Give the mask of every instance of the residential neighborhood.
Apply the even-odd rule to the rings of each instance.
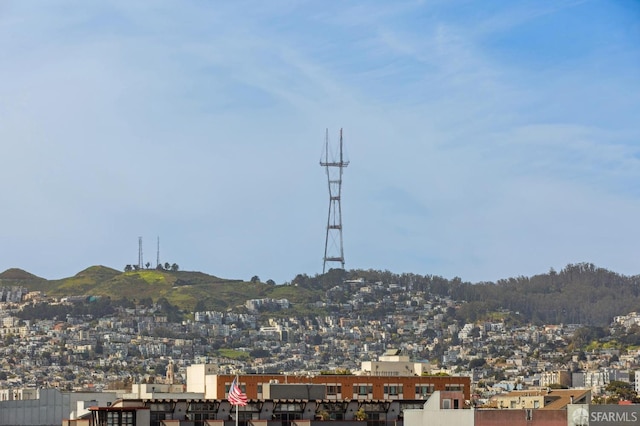
[[[326,300],[315,302],[332,313],[316,317],[286,316],[291,303],[286,300],[250,299],[239,310],[194,312],[189,319],[171,323],[159,305],[118,308],[109,316],[93,317],[89,315],[41,320],[20,318],[20,313],[37,303],[56,305],[92,303],[91,295],[55,299],[15,286],[2,288],[1,354],[0,385],[3,399],[23,398],[31,389],[54,388],[70,391],[98,391],[124,388],[134,383],[161,383],[171,363],[177,383],[186,383],[187,367],[196,364],[215,364],[218,374],[287,374],[309,376],[330,372],[376,376],[376,364],[390,348],[419,367],[392,373],[396,375],[442,375],[470,377],[473,402],[476,406],[490,405],[495,397],[513,391],[544,388],[587,388],[595,401],[610,401],[621,397],[606,391],[611,382],[626,382],[637,393],[640,382],[636,376],[640,360],[640,348],[621,349],[607,344],[607,338],[587,350],[575,346],[576,334],[584,331],[582,324],[513,325],[507,319],[459,324],[451,314],[459,303],[447,297],[438,297],[392,283],[351,280],[328,290]],[[610,327],[611,333],[620,333],[637,325],[638,313],[616,316]],[[332,292],[346,290],[351,295],[348,301],[331,305]]]

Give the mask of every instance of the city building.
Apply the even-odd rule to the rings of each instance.
[[[547,389],[527,390],[522,390],[512,391],[503,395],[498,395],[492,399],[490,406],[493,408],[504,409],[539,409],[543,410],[564,409],[570,404],[588,404],[591,400],[591,391],[587,389]]]

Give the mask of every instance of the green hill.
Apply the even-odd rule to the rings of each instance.
[[[10,268],[0,274],[0,280],[14,281],[37,280],[41,280],[43,279],[37,276],[18,268]]]
[[[319,293],[304,289],[294,290],[293,286],[276,286],[257,281],[249,282],[239,280],[225,279],[199,272],[146,269],[124,272],[103,266],[92,266],[71,277],[54,280],[47,280],[18,269],[10,269],[0,274],[0,285],[20,285],[31,291],[40,291],[52,297],[79,296],[96,296],[109,297],[114,300],[123,298],[133,301],[145,299],[157,300],[164,298],[181,309],[191,311],[196,307],[212,310],[225,310],[243,305],[247,299],[264,298],[287,298],[293,302],[300,302],[319,297]]]
[[[58,280],[46,280],[19,269],[10,269],[0,274],[0,285],[19,285],[31,290],[38,290],[55,297],[72,296],[102,296],[117,300],[124,298],[130,301],[151,300],[155,302],[163,299],[189,313],[195,309],[223,311],[240,307],[249,299],[269,298],[290,300],[294,308],[285,314],[321,314],[321,308],[310,307],[313,302],[327,300],[327,290],[331,289],[330,300],[334,303],[347,303],[358,286],[353,282],[394,284],[396,289],[410,289],[422,292],[427,297],[450,298],[456,302],[455,317],[459,322],[472,322],[492,319],[494,315],[511,315],[513,321],[537,323],[575,323],[604,326],[610,323],[615,316],[639,310],[640,304],[640,276],[629,277],[586,263],[567,266],[558,272],[551,270],[545,274],[472,284],[458,278],[448,279],[438,276],[407,273],[397,274],[387,271],[365,270],[331,270],[325,274],[313,276],[299,274],[287,285],[264,284],[255,277],[250,281],[225,279],[199,272],[146,269],[123,272],[103,266],[92,266],[71,277]],[[346,279],[350,284],[342,285]]]

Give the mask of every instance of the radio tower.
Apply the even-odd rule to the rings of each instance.
[[[325,151],[324,159],[320,161],[320,165],[325,167],[328,181],[329,195],[329,205],[323,263],[323,275],[326,271],[328,262],[339,262],[343,270],[345,265],[343,246],[341,203],[341,190],[343,169],[347,167],[350,161],[343,161],[343,142],[342,129],[340,129],[339,152],[339,158],[338,160],[332,155],[330,160],[329,149],[329,137],[327,128],[325,138]]]
[[[142,237],[139,237],[139,255],[138,264],[138,268],[141,269],[143,268],[143,260],[142,241]]]

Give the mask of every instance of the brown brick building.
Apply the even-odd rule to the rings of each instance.
[[[270,383],[289,384],[305,384],[326,385],[326,400],[417,400],[422,399],[436,391],[460,391],[464,393],[465,399],[470,400],[470,378],[453,376],[369,376],[347,375],[318,375],[314,376],[280,375],[238,375],[238,382],[249,399],[263,399],[264,385]],[[214,398],[224,399],[235,376],[231,375],[217,375],[216,388]],[[310,399],[305,395],[299,395],[298,399]]]

